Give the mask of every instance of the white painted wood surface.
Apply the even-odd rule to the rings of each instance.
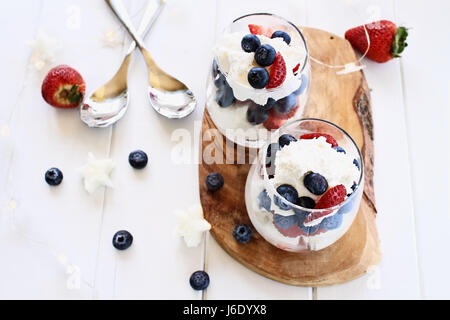
[[[130,41],[103,1],[20,0],[0,3],[2,39],[6,45],[0,54],[3,103],[0,109],[0,249],[2,253],[0,268],[0,298],[36,298],[89,299],[94,298],[201,299],[202,294],[191,289],[187,281],[192,272],[205,267],[211,277],[211,285],[203,296],[207,299],[317,299],[448,298],[450,259],[447,246],[450,242],[449,143],[450,71],[448,58],[450,54],[448,13],[450,5],[447,1],[432,0],[427,2],[399,0],[301,0],[272,1],[202,0],[190,1],[170,0],[146,40],[148,47],[163,68],[191,85],[199,100],[199,108],[187,119],[176,121],[164,120],[148,107],[145,89],[146,71],[142,58],[136,54],[129,72],[131,103],[126,116],[111,129],[88,129],[78,118],[77,111],[59,111],[47,106],[40,96],[40,85],[46,71],[37,72],[27,68],[31,52],[24,42],[33,40],[40,29],[64,43],[53,64],[65,63],[75,67],[83,74],[90,92],[105,82],[116,70]],[[381,264],[364,277],[343,285],[315,289],[287,286],[259,276],[233,260],[208,235],[203,246],[189,250],[173,233],[175,222],[172,210],[186,207],[198,200],[197,163],[174,164],[172,156],[174,129],[185,129],[192,133],[192,160],[196,159],[198,151],[199,123],[202,117],[206,77],[215,38],[232,19],[249,12],[274,12],[298,24],[324,29],[342,36],[349,27],[379,18],[388,18],[412,28],[408,48],[402,59],[382,65],[366,61],[366,75],[372,95],[375,127],[375,189],[379,214],[377,221],[384,255]],[[117,165],[113,177],[116,187],[90,196],[84,191],[77,170],[84,162],[89,150],[101,157],[112,157]],[[84,281],[79,290],[69,290],[66,285],[70,276],[47,247],[27,240],[10,228],[10,200],[17,205],[15,212],[18,228],[36,240],[49,244],[80,268]],[[136,240],[128,251],[118,253],[111,245],[112,234],[119,229],[129,229]],[[150,159],[148,168],[141,172],[131,169],[127,161],[128,153],[137,148],[146,149]],[[51,166],[58,166],[64,171],[64,182],[59,188],[49,188],[43,181],[43,173]],[[101,40],[107,31],[119,31],[123,44],[113,48],[104,47]],[[127,0],[127,8],[137,26],[145,0]]]

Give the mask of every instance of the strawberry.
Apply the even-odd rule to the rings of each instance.
[[[54,107],[61,108],[75,108],[82,102],[85,94],[85,82],[80,74],[74,69],[66,65],[60,65],[53,68],[49,71],[42,84],[41,92],[43,97],[46,102]]]
[[[337,147],[338,145],[337,140],[336,142],[335,138],[330,135],[321,133],[313,133],[309,134],[305,134],[301,136],[300,135],[300,139],[312,139],[320,137],[325,137],[327,142],[333,146],[331,147]]]
[[[253,24],[249,24],[248,27],[251,33],[255,35],[265,35],[266,37],[271,38],[273,31],[271,28],[265,27],[258,25]]]
[[[272,112],[273,112],[274,117],[282,119],[289,119],[293,117],[297,111],[299,107],[298,104],[297,106],[293,108],[290,112],[286,114],[282,114],[282,113],[276,111],[274,107],[271,111]]]
[[[274,130],[279,128],[287,122],[287,120],[279,117],[275,114],[274,109],[272,109],[269,113],[269,117],[263,124],[266,129],[270,130]]]
[[[282,55],[281,55],[278,51],[275,59],[270,69],[270,71],[269,82],[266,87],[267,89],[274,88],[278,87],[279,86],[283,83],[286,78],[286,64]]]
[[[380,20],[382,21],[373,22],[365,25],[370,39],[370,47],[367,54],[367,57],[372,60],[381,63],[386,62],[394,58],[400,57],[400,53],[402,53],[407,46],[406,39],[408,35],[408,30],[404,27],[397,27],[393,22],[386,20]],[[366,52],[368,46],[367,39],[364,28],[364,26],[359,26],[349,30],[345,34],[345,38],[350,42],[352,46],[362,54]]]
[[[318,201],[314,209],[324,209],[333,207],[339,204],[344,201],[347,194],[346,189],[344,185],[338,185],[334,187],[325,192]],[[303,223],[306,223],[306,219],[305,222]]]
[[[298,64],[293,68],[293,72],[294,74],[298,71],[300,67],[300,63]]]

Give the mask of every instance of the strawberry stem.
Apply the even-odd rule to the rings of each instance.
[[[81,101],[82,97],[82,96],[81,92],[78,92],[78,85],[73,85],[69,92],[68,97],[69,102],[72,103],[78,103]]]
[[[408,45],[406,42],[407,36],[408,36],[408,32],[407,28],[403,27],[399,27],[396,32],[392,46],[391,51],[392,56],[395,58],[401,57],[401,55],[400,55]]]

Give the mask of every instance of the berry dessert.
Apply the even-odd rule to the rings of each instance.
[[[260,155],[257,163],[253,164],[247,179],[246,190],[246,204],[250,219],[258,232],[269,242],[282,249],[290,251],[321,250],[338,240],[348,229],[356,216],[363,191],[363,183],[364,179],[361,153],[351,137],[338,127],[326,121],[310,119],[292,121],[273,134],[268,144],[260,150]]]
[[[213,50],[214,57],[211,77],[208,84],[207,101],[208,111],[217,128],[228,138],[234,142],[247,147],[261,147],[268,138],[270,130],[278,129],[290,119],[300,118],[307,100],[307,94],[310,78],[310,69],[306,44],[302,34],[298,29],[284,19],[271,15],[254,14],[235,20],[217,43]]]
[[[83,100],[85,93],[85,82],[82,76],[74,69],[66,65],[60,65],[51,69],[46,76],[43,82],[41,90],[44,100],[53,107],[60,108],[73,108],[78,107]]]

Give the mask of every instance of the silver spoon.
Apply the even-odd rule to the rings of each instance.
[[[197,103],[193,92],[183,83],[165,72],[158,66],[145,46],[142,39],[136,31],[125,9],[120,0],[105,0],[118,18],[133,38],[143,55],[148,69],[149,91],[150,104],[160,114],[168,118],[183,118],[190,114],[195,108]]]
[[[106,127],[118,121],[123,117],[127,110],[130,98],[128,93],[127,84],[127,79],[128,69],[137,44],[133,41],[128,50],[119,69],[111,80],[91,94],[89,98],[85,100],[80,110],[80,119],[90,127]],[[165,0],[149,0],[144,14],[138,30],[139,34],[145,37],[156,19],[159,15],[164,5]]]

